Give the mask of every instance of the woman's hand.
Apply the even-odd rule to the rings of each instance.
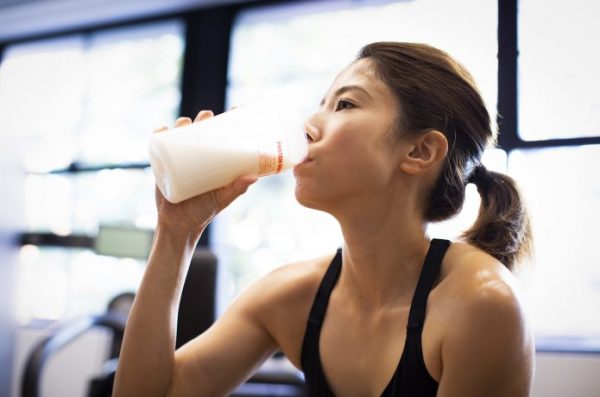
[[[176,204],[173,204],[166,200],[158,188],[159,187],[155,187],[155,196],[158,215],[158,226],[167,227],[174,227],[197,238],[214,216],[219,212],[226,207],[236,198],[245,192],[250,185],[256,181],[257,176],[242,176],[229,185],[223,187],[197,196]],[[195,119],[194,123],[200,122],[209,118],[214,117],[212,111],[202,110]],[[186,117],[181,117],[175,122],[175,127],[179,127],[191,124],[192,120]],[[155,133],[165,133],[168,127],[163,127],[155,130]]]

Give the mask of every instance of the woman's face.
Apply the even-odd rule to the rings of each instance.
[[[340,203],[351,203],[381,194],[389,185],[397,173],[398,156],[391,146],[398,144],[391,138],[396,129],[398,105],[391,90],[376,76],[374,64],[368,59],[362,59],[351,64],[338,75],[321,103],[319,108],[305,123],[306,132],[309,136],[308,158],[305,162],[295,167],[294,172],[297,180],[296,187],[296,196],[299,202],[308,207],[325,210],[336,208]]]

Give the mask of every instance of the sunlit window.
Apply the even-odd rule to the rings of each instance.
[[[178,21],[168,21],[7,46],[0,68],[0,123],[4,132],[19,139],[21,151],[18,155],[26,172],[24,201],[26,230],[32,232],[49,232],[59,236],[78,235],[96,236],[100,225],[117,225],[129,228],[153,229],[156,219],[153,190],[154,181],[149,168],[143,168],[148,161],[148,139],[154,128],[175,121],[180,103],[180,85],[183,50],[183,25]],[[21,251],[18,284],[18,317],[23,323],[36,318],[55,319],[86,313],[104,311],[110,297],[125,290],[134,290],[140,281],[143,269],[140,260],[97,255],[91,250],[67,248],[46,248],[27,245]],[[72,172],[82,168],[88,171]]]
[[[0,120],[5,130],[23,138],[22,158],[27,171],[44,172],[66,167],[73,162],[98,165],[140,162],[148,162],[147,145],[148,134],[155,128],[176,117],[180,100],[180,74],[183,50],[182,29],[180,23],[170,23],[121,29],[98,33],[10,46],[6,50],[0,70]]]
[[[228,105],[233,106],[264,95],[284,93],[294,98],[303,98],[305,114],[315,109],[337,73],[352,61],[361,47],[369,42],[386,40],[424,42],[446,50],[464,64],[473,74],[480,86],[490,111],[495,115],[497,88],[497,7],[495,2],[465,0],[449,2],[441,0],[420,0],[415,1],[381,2],[323,1],[250,9],[239,14],[233,29],[229,70]],[[220,215],[214,223],[212,240],[222,262],[228,264],[231,278],[230,293],[237,293],[252,280],[279,265],[332,252],[341,244],[341,235],[337,224],[329,215],[301,207],[294,198],[294,178],[287,174],[265,178],[251,187],[249,192]],[[445,226],[436,229],[443,234],[456,234],[456,227]],[[475,196],[472,200],[475,213],[478,202]],[[505,169],[505,162],[498,166]]]
[[[21,157],[25,170],[30,172],[26,182],[25,206],[28,229],[34,231],[51,231],[61,235],[76,232],[94,235],[99,223],[127,222],[146,227],[153,225],[153,181],[148,170],[103,170],[99,172],[46,174],[50,171],[65,169],[75,163],[81,166],[100,166],[128,163],[147,163],[148,138],[154,128],[174,120],[177,114],[180,100],[180,80],[183,48],[182,27],[178,22],[169,22],[12,46],[8,48],[0,69],[0,121],[10,133],[20,138],[22,151]]]
[[[45,175],[33,174],[25,176],[25,210],[26,221],[30,231],[51,232],[59,235],[80,234],[95,235],[100,223],[109,224],[130,224],[143,228],[155,227],[156,213],[153,200],[154,179],[149,169],[130,170],[118,169],[106,169],[96,172],[66,173]]]
[[[595,340],[595,348],[600,345],[600,318],[597,313],[600,300],[600,268],[597,257],[597,248],[600,243],[600,232],[597,225],[600,208],[600,181],[597,176],[597,171],[600,167],[600,146],[590,146],[514,151],[509,155],[509,172],[518,179],[526,197],[532,214],[537,254],[525,282],[529,310],[538,338],[538,344],[546,347],[567,346],[575,348]]]
[[[19,137],[22,149],[20,155],[23,164],[28,171],[46,171],[67,166],[75,160],[78,152],[77,141],[77,132],[81,125],[84,116],[85,78],[84,69],[85,61],[83,40],[80,36],[12,46],[6,48],[0,70],[0,123],[5,133]]]
[[[600,242],[600,235],[596,226],[600,203],[599,186],[596,171],[600,166],[600,151],[598,146],[543,147],[545,140],[590,137],[600,137],[600,130],[593,119],[600,109],[600,101],[595,93],[600,89],[597,72],[600,68],[600,57],[594,49],[600,29],[596,21],[600,15],[600,5],[596,2],[577,0],[569,2],[557,1],[528,0],[518,2],[518,131],[522,139],[528,141],[540,141],[535,149],[515,150],[509,154],[509,172],[520,182],[532,212],[537,256],[525,279],[527,300],[539,347],[543,349],[597,350],[600,345],[600,322],[596,313],[600,297],[600,271],[593,250]]]
[[[361,46],[374,40],[390,40],[424,42],[444,49],[464,64],[477,80],[491,115],[496,115],[497,77],[497,11],[495,2],[469,1],[449,2],[430,0],[420,1],[379,2],[370,6],[355,2],[329,1],[257,8],[240,13],[233,30],[229,75],[228,104],[233,106],[263,95],[286,92],[290,97],[304,99],[306,113],[315,108],[337,72],[351,61]],[[595,308],[600,300],[599,273],[592,249],[600,242],[595,223],[600,203],[594,171],[600,168],[600,152],[596,146],[544,149],[488,150],[482,160],[491,169],[507,173],[517,179],[532,213],[537,254],[531,266],[525,265],[518,275],[523,282],[526,301],[540,348],[585,349],[599,346],[600,322],[596,321]],[[600,135],[590,118],[600,105],[593,95],[596,71],[600,66],[600,59],[592,50],[597,6],[580,0],[575,3],[531,1],[519,3],[519,132],[525,141]],[[213,240],[220,258],[229,265],[232,293],[238,292],[258,276],[279,265],[332,251],[341,243],[341,236],[336,224],[329,216],[302,207],[293,199],[294,178],[290,174],[262,179],[250,191],[214,221]],[[480,201],[475,186],[468,185],[465,205],[460,215],[446,222],[431,225],[428,231],[432,237],[454,238],[471,225],[477,216]]]
[[[600,53],[597,49],[597,39],[600,35],[600,2],[581,0],[564,1],[559,0],[525,0],[518,3],[519,27],[519,75],[518,103],[519,107],[519,133],[524,140],[544,140],[548,139],[596,136],[600,136],[600,126],[591,118],[600,112],[600,98],[597,94],[600,90],[600,81],[597,76],[600,69]]]
[[[90,40],[86,66],[88,88],[86,100],[88,105],[85,124],[82,128],[80,161],[84,163],[148,162],[148,134],[154,129],[173,119],[178,111],[180,103],[180,72],[182,63],[183,45],[180,24],[168,25],[152,25],[143,29],[121,31],[96,34]]]
[[[92,250],[39,247],[31,245],[25,245],[20,249],[17,287],[16,288],[16,320],[23,325],[34,319],[43,320],[55,320],[93,313],[104,313],[111,299],[122,292],[136,290],[145,269],[145,261],[128,258],[115,258],[107,256],[96,255]]]

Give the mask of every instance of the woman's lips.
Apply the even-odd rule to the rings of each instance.
[[[295,174],[297,171],[298,170],[305,167],[305,166],[313,161],[313,159],[309,157],[306,157],[303,161],[293,167],[293,170]]]
[[[307,156],[301,163],[298,164],[304,164],[308,163],[312,161],[312,158]]]

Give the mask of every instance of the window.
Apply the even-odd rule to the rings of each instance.
[[[64,236],[74,233],[95,236],[100,223],[116,224],[121,223],[133,224],[141,228],[152,228],[155,224],[155,210],[153,198],[154,178],[149,168],[145,169],[105,169],[98,171],[88,172],[49,174],[31,174],[26,176],[25,185],[25,218],[29,231],[38,232],[51,232],[60,236]]]
[[[600,300],[600,268],[598,264],[596,248],[600,242],[600,232],[596,226],[597,216],[600,212],[600,182],[596,175],[600,165],[600,145],[522,150],[514,150],[509,157],[509,172],[518,180],[528,202],[532,217],[536,247],[536,258],[525,279],[526,293],[529,309],[540,348],[565,348],[578,349],[592,343],[596,350],[600,341],[600,321],[597,316],[598,304]]]
[[[590,119],[600,111],[600,99],[597,94],[600,89],[600,81],[597,76],[600,65],[600,53],[595,50],[600,32],[600,25],[596,22],[600,16],[600,3],[583,0],[564,1],[528,0],[519,2],[518,16],[519,40],[519,89],[518,94],[519,134],[525,140],[545,140],[555,138],[567,138],[600,136],[600,127]]]
[[[0,118],[8,133],[18,136],[22,144],[21,160],[27,171],[46,171],[67,166],[74,161],[77,149],[76,129],[83,113],[84,77],[83,73],[84,67],[83,44],[81,37],[70,37],[46,42],[9,46],[5,51],[0,70],[0,106],[3,110]]]
[[[508,173],[518,181],[532,213],[537,254],[531,267],[520,274],[539,349],[597,350],[600,345],[600,322],[595,321],[594,310],[600,300],[598,274],[592,250],[600,240],[593,223],[600,204],[594,171],[600,167],[598,148],[600,133],[592,119],[600,105],[593,93],[599,90],[596,70],[600,68],[600,57],[592,50],[598,27],[593,22],[600,8],[582,0],[574,2],[520,1],[507,18],[518,17],[518,88],[516,96],[508,99],[519,115],[517,131],[505,129],[502,134],[509,136],[507,147],[488,151],[483,160],[489,168]],[[307,98],[306,111],[314,108],[337,72],[351,61],[361,46],[376,39],[425,42],[446,50],[466,66],[478,82],[491,115],[495,115],[498,77],[498,2],[421,0],[370,3],[335,1],[249,8],[238,15],[233,28],[228,93],[229,106],[235,105],[265,94],[287,92],[290,96]],[[326,215],[300,207],[293,198],[294,181],[291,174],[265,178],[252,187],[247,195],[229,208],[216,219],[213,241],[220,257],[226,258],[232,276],[231,293],[237,293],[250,281],[278,265],[332,251],[342,241],[335,222]],[[460,215],[446,222],[430,225],[430,235],[452,238],[471,225],[477,214],[479,198],[474,188],[468,185],[466,203]],[[579,146],[585,137],[591,138],[588,146]]]
[[[600,58],[594,48],[595,38],[600,32],[595,21],[600,12],[599,4],[580,0],[570,2],[529,0],[518,2],[518,92],[515,104],[518,111],[518,133],[521,138],[508,154],[508,171],[519,183],[524,192],[532,214],[536,251],[533,265],[524,276],[526,297],[537,338],[538,350],[598,350],[600,346],[600,322],[596,320],[597,305],[600,299],[599,269],[593,251],[600,241],[600,236],[595,225],[600,204],[598,181],[594,171],[600,167],[600,132],[593,118],[600,108],[600,102],[595,94],[600,88],[597,71],[600,67]]]
[[[155,226],[154,181],[148,165],[148,139],[154,128],[174,121],[180,106],[180,81],[183,51],[183,25],[178,21],[167,21],[7,46],[0,69],[0,122],[8,133],[18,138],[23,149],[19,155],[27,175],[25,181],[25,228],[30,232],[49,232],[57,236],[82,235],[95,238],[100,225],[120,225],[145,229]],[[27,245],[20,250],[18,316],[22,324],[37,318],[54,319],[104,311],[110,298],[125,290],[135,290],[141,279],[144,264],[142,260],[97,255],[92,249],[58,247],[52,248]]]
[[[230,107],[263,95],[284,93],[296,98],[306,98],[305,112],[315,109],[337,73],[353,60],[360,47],[372,41],[389,40],[425,42],[444,49],[459,59],[475,75],[490,109],[495,109],[497,90],[497,8],[494,2],[468,1],[419,0],[421,1],[377,2],[369,6],[367,2],[329,1],[254,8],[241,12],[235,21],[232,35],[227,98]],[[336,222],[328,215],[301,207],[294,198],[294,179],[290,174],[264,178],[250,188],[249,192],[220,215],[213,224],[213,242],[221,262],[229,264],[231,280],[230,293],[235,294],[258,276],[279,265],[331,252],[341,244],[341,235]],[[456,228],[446,225],[437,225],[440,233],[453,235]],[[491,160],[495,167],[507,168],[500,152],[500,160]]]
[[[16,319],[21,324],[26,324],[33,320],[54,320],[68,318],[79,315],[105,312],[109,301],[119,293],[137,290],[145,269],[145,261],[131,258],[116,258],[108,256],[98,255],[90,249],[49,247],[39,247],[32,245],[24,245],[19,252],[19,263],[16,293]]]
[[[594,319],[594,304],[599,302],[600,281],[592,250],[600,241],[594,223],[600,200],[594,171],[599,168],[600,134],[592,118],[599,108],[597,71],[600,59],[593,50],[599,27],[593,22],[600,9],[596,3],[579,0],[571,2],[531,0],[518,2],[448,1],[439,0],[379,1],[328,0],[263,6],[247,5],[237,14],[232,31],[228,72],[227,108],[272,93],[306,99],[306,115],[315,108],[337,72],[349,63],[363,44],[378,40],[426,42],[448,51],[470,70],[478,82],[491,114],[495,115],[499,67],[512,70],[498,49],[498,20],[518,19],[518,35],[506,40],[518,47],[518,91],[501,98],[518,118],[518,126],[510,114],[504,127],[505,148],[487,151],[483,160],[490,168],[509,173],[520,183],[532,213],[537,247],[534,265],[522,275],[527,302],[541,349],[599,350],[600,323]],[[163,22],[6,46],[0,69],[0,134],[18,137],[24,150],[18,154],[28,174],[25,183],[26,230],[57,234],[95,236],[100,225],[125,224],[148,229],[154,225],[153,178],[147,167],[147,136],[154,127],[174,121],[179,106],[183,45],[181,23]],[[225,294],[231,297],[259,276],[280,265],[333,251],[342,242],[337,223],[328,215],[301,207],[294,198],[294,179],[289,173],[263,178],[212,223],[212,242],[221,263],[228,264],[230,283]],[[22,248],[19,284],[19,317],[23,323],[35,318],[55,318],[103,310],[110,296],[138,285],[144,264],[141,260],[98,255],[88,248],[52,248],[27,245]],[[469,185],[464,210],[457,218],[431,226],[430,235],[452,238],[471,225],[478,208],[478,194]]]

